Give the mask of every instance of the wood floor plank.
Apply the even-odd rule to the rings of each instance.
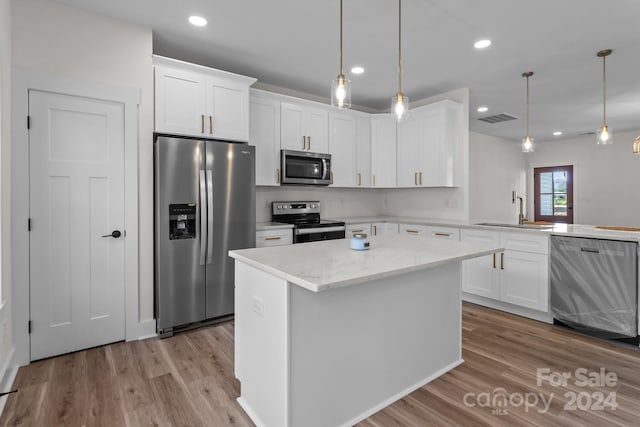
[[[465,363],[359,423],[359,427],[492,426],[636,426],[640,417],[640,351],[636,348],[594,338],[560,327],[465,303],[463,307],[463,356]],[[234,328],[233,321],[177,334],[171,338],[118,343],[35,362],[19,370],[14,386],[20,391],[10,395],[0,421],[0,426],[208,426],[232,426],[249,427],[254,425],[235,400],[240,394],[240,384],[234,375]],[[544,367],[554,372],[573,372],[580,367],[595,372],[601,367],[616,374],[618,379],[616,387],[581,387],[570,381],[565,385],[537,384],[537,370]],[[553,398],[547,411],[515,405],[468,405],[464,397],[470,393],[477,399],[481,393],[508,396],[535,394]],[[565,410],[569,400],[564,393],[598,392],[615,393],[618,406],[615,410]]]

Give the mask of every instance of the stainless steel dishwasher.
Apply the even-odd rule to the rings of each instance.
[[[555,320],[581,331],[606,338],[638,338],[638,243],[621,241],[559,236],[551,236],[550,257],[550,300],[551,312]]]

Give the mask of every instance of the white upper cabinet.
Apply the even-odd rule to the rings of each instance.
[[[252,78],[158,56],[154,56],[155,82],[155,132],[246,142],[249,138],[249,88],[256,80]]]
[[[351,114],[336,111],[329,114],[329,151],[331,155],[332,183],[333,187],[357,187],[357,145],[358,125],[356,117]]]
[[[356,171],[357,187],[371,187],[371,119],[368,117],[359,117],[357,120],[357,148]]]
[[[458,185],[458,167],[457,163],[458,147],[461,139],[460,122],[462,115],[462,104],[449,100],[444,100],[411,111],[410,117],[398,125],[398,155],[397,162],[399,187],[454,187]]]
[[[252,89],[250,101],[250,127],[249,142],[256,147],[255,152],[255,165],[256,185],[271,186],[280,185],[280,101],[276,99],[271,98],[265,93],[258,91]]]
[[[371,116],[371,187],[384,188],[391,188],[396,187],[396,120],[395,115],[389,114],[375,114]]]
[[[328,109],[324,109],[305,105],[281,102],[281,148],[284,149],[325,153],[329,153],[328,142],[328,132],[329,128],[328,121]]]

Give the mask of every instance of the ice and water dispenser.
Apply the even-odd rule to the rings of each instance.
[[[194,202],[188,204],[173,204],[169,205],[169,226],[170,240],[187,239],[196,239],[196,210],[197,206]]]

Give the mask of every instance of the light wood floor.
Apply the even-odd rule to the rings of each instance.
[[[359,427],[440,426],[590,425],[599,426],[611,425],[636,426],[640,424],[640,350],[587,337],[564,329],[469,304],[463,304],[463,352],[464,364],[360,423]],[[0,421],[0,425],[57,426],[143,426],[249,426],[253,425],[234,400],[239,394],[239,384],[233,376],[233,323],[183,332],[171,338],[114,344],[36,362],[19,370],[14,387],[20,391],[10,396]],[[582,405],[599,391],[606,395],[614,391],[618,406],[616,410],[565,410],[564,406],[569,400],[564,393],[582,393]],[[613,387],[580,387],[575,384],[575,369],[582,368],[596,372],[602,367],[617,375],[617,385]],[[539,388],[536,384],[537,368],[548,368],[553,372],[572,372],[572,377],[564,387],[554,387],[545,381]],[[483,397],[500,392],[512,400],[504,407],[472,406],[465,404],[484,403]],[[518,396],[528,397],[533,404],[533,394],[552,400],[549,410],[543,414],[542,402],[526,411]]]

